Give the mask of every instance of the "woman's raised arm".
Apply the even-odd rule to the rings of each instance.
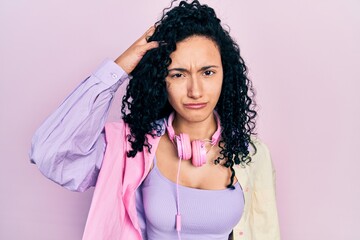
[[[106,60],[100,67],[76,88],[63,102],[56,111],[51,114],[37,130],[32,139],[32,143],[30,153],[30,158],[31,162],[36,164],[41,172],[48,178],[70,190],[83,192],[90,187],[95,185],[105,149],[105,140],[103,130],[115,92],[128,76],[117,64],[110,60]]]
[[[48,178],[66,188],[70,190],[82,192],[92,186],[95,186],[97,178],[102,162],[106,146],[104,132],[104,127],[114,95],[119,86],[128,78],[128,74],[133,70],[144,55],[149,50],[158,47],[159,42],[148,42],[147,38],[151,36],[154,31],[154,27],[151,27],[115,61],[107,60],[92,74],[77,87],[64,101],[55,112],[50,115],[34,134],[29,155],[32,163],[36,164],[41,172]]]

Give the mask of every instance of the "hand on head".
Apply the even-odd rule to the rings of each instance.
[[[159,42],[155,41],[152,41],[148,42],[148,39],[151,37],[155,30],[155,26],[152,26],[137,40],[123,53],[114,61],[128,74],[131,73],[146,53],[148,51],[159,46]]]

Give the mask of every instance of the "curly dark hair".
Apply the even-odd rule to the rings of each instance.
[[[168,117],[173,110],[168,101],[165,79],[168,74],[168,67],[171,63],[170,54],[177,49],[175,44],[191,36],[204,36],[215,42],[220,51],[224,75],[222,88],[219,100],[215,108],[221,118],[222,138],[219,142],[220,152],[220,157],[214,160],[217,165],[222,160],[224,160],[223,166],[230,168],[232,173],[228,187],[232,189],[235,173],[233,168],[234,164],[247,165],[251,160],[248,148],[250,143],[256,149],[251,140],[251,135],[256,135],[255,131],[256,105],[254,100],[255,92],[247,75],[247,68],[240,54],[239,46],[231,37],[228,31],[223,28],[213,9],[209,6],[201,4],[196,0],[189,3],[181,1],[177,7],[172,7],[174,0],[169,8],[164,9],[163,16],[155,25],[155,31],[148,41],[159,41],[165,43],[158,47],[147,52],[137,66],[130,74],[132,78],[127,87],[126,94],[123,98],[121,110],[124,122],[128,124],[131,133],[128,137],[132,149],[127,153],[128,157],[134,157],[138,152],[142,152],[145,146],[151,152],[151,146],[148,141],[148,137],[160,136],[162,129],[161,123],[157,120]]]

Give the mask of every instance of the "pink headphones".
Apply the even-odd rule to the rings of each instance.
[[[175,132],[172,126],[172,123],[174,119],[175,114],[176,113],[172,112],[169,117],[166,126],[168,133],[169,137],[172,142],[177,148],[178,157],[183,160],[187,160],[192,159],[192,164],[197,167],[199,167],[206,163],[206,156],[207,152],[205,146],[206,140],[194,140],[190,142],[189,134],[181,133],[179,135],[175,135]],[[219,141],[221,134],[220,118],[216,111],[214,111],[217,123],[217,130],[213,135],[210,141],[211,145],[215,145]]]

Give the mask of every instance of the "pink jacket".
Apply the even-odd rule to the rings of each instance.
[[[130,149],[130,145],[125,136],[130,133],[129,128],[122,121],[114,123],[106,123],[105,128],[107,146],[100,172],[97,181],[83,237],[83,240],[142,240],[141,231],[139,225],[135,201],[135,194],[136,190],[148,173],[158,145],[160,137],[149,137],[149,142],[152,146],[152,150],[150,154],[145,148],[143,152],[137,154],[135,158],[128,158],[126,155],[127,150]],[[267,147],[259,141],[254,139],[254,143],[257,149],[257,153],[252,156],[253,162],[250,166],[243,167],[239,166],[235,166],[236,176],[244,190],[245,204],[243,216],[234,229],[234,239],[253,240],[276,240],[280,239],[280,235],[277,214],[275,196],[275,178],[271,160]]]
[[[152,150],[150,154],[145,148],[143,152],[137,154],[133,159],[126,156],[127,149],[130,149],[130,143],[125,140],[127,134],[130,134],[130,129],[122,122],[106,123],[105,128],[107,146],[103,161],[96,185],[83,237],[83,240],[142,240],[141,231],[138,222],[135,200],[135,194],[136,190],[150,170],[151,162],[155,155],[155,151],[160,139],[159,137],[155,138],[149,137],[149,142],[152,146]]]

